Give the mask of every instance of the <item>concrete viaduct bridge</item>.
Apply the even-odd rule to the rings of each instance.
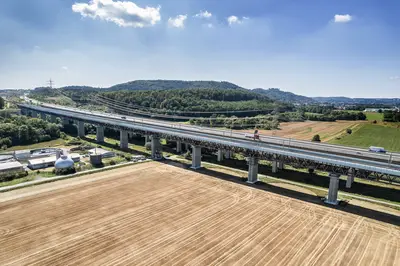
[[[145,119],[134,117],[123,117],[111,114],[45,104],[40,105],[20,104],[21,114],[35,117],[39,115],[44,120],[49,116],[51,121],[55,122],[58,116],[65,122],[74,121],[78,130],[78,136],[83,137],[85,133],[84,128],[85,123],[96,125],[96,142],[104,142],[104,128],[108,127],[120,130],[120,149],[128,149],[128,134],[132,132],[143,135],[147,140],[151,135],[151,147],[153,160],[162,157],[160,138],[176,141],[177,145],[177,152],[181,151],[182,143],[192,145],[192,168],[197,169],[201,167],[201,147],[217,150],[218,160],[223,160],[224,156],[229,156],[233,152],[241,153],[246,156],[249,168],[248,173],[248,183],[254,183],[258,181],[258,166],[259,160],[268,160],[272,162],[272,171],[275,173],[284,167],[285,163],[306,168],[322,170],[330,173],[330,183],[327,203],[337,204],[339,178],[342,174],[347,176],[346,187],[350,188],[355,177],[384,179],[390,182],[400,182],[400,166],[390,160],[387,162],[378,155],[368,153],[365,157],[359,151],[355,157],[352,148],[341,150],[341,146],[329,145],[334,147],[326,151],[312,150],[308,147],[300,148],[271,143],[267,140],[256,141],[247,138],[242,134],[212,129],[202,130],[191,126],[181,125],[150,119]],[[335,153],[335,148],[340,150]]]

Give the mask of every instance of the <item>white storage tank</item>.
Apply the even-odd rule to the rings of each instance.
[[[72,168],[74,166],[74,162],[72,158],[70,156],[62,155],[55,163],[55,168],[58,169],[65,169]]]

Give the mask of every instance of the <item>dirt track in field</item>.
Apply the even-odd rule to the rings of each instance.
[[[68,180],[70,183],[51,184],[58,188],[53,190],[36,187],[20,191],[18,196],[14,191],[10,200],[0,202],[0,265],[7,265],[152,265],[235,265],[391,265],[400,265],[400,227],[329,208],[218,179],[160,163],[147,163],[96,174],[94,182]],[[6,192],[0,196],[8,197]]]

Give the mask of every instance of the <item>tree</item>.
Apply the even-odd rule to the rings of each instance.
[[[21,143],[28,143],[30,139],[30,136],[29,131],[30,131],[27,125],[21,125],[18,130],[18,136]]]
[[[316,134],[318,135],[314,135],[312,139],[313,142],[320,142],[321,141],[320,136],[321,135]]]
[[[5,105],[5,102],[3,98],[1,96],[0,99],[0,109],[4,109]]]

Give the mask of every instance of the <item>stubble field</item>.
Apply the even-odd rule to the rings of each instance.
[[[0,265],[165,265],[246,265],[400,265],[400,227],[326,207],[309,203],[247,186],[226,181],[161,163],[146,163],[89,176],[79,179],[62,181],[52,184],[6,193],[0,195]]]

